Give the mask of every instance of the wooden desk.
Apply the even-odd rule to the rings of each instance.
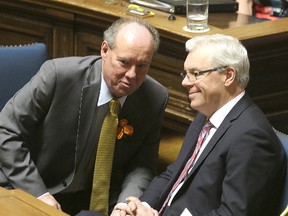
[[[102,0],[22,0],[14,1],[0,0],[0,45],[31,43],[37,41],[45,42],[49,49],[50,57],[59,57],[63,56],[99,54],[103,31],[114,21],[120,17],[126,17],[125,9],[128,3],[124,1],[116,5],[105,5]],[[251,62],[251,80],[248,86],[247,91],[268,117],[288,111],[288,90],[287,86],[288,78],[288,42],[288,18],[275,21],[262,21],[249,16],[232,13],[210,13],[209,18],[210,31],[204,34],[224,33],[239,38],[247,48]],[[175,21],[168,21],[169,13],[149,9],[157,14],[153,17],[145,19],[158,29],[161,37],[160,49],[154,58],[149,74],[168,88],[170,96],[163,125],[174,130],[185,132],[188,126],[195,116],[195,112],[190,108],[186,90],[182,87],[179,72],[183,70],[183,64],[187,54],[184,45],[187,39],[197,35],[182,31],[187,19],[183,16],[177,16]]]
[[[67,216],[69,215],[56,209],[46,204],[32,196],[19,189],[11,190],[7,190],[1,187],[0,188],[0,215],[7,216],[49,216],[47,215],[54,216]]]

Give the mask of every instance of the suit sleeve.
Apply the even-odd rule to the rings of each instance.
[[[31,154],[29,150],[29,143],[27,143],[27,139],[37,126],[37,122],[44,119],[52,99],[55,86],[56,78],[55,70],[52,61],[47,61],[40,69],[38,73],[20,90],[9,100],[3,109],[0,114],[0,160],[1,170],[12,188],[20,188],[35,196],[39,196],[47,191],[43,181],[37,170],[36,166],[31,158]]]
[[[140,197],[151,181],[157,172],[158,155],[162,121],[167,103],[168,99],[168,94],[165,88],[161,86],[160,92],[158,88],[158,103],[157,107],[153,113],[153,117],[149,116],[150,122],[150,128],[148,132],[142,141],[142,145],[137,151],[136,155],[131,161],[128,174],[126,176],[122,185],[122,191],[117,202],[121,202],[125,201],[125,197],[132,196]],[[148,112],[149,112],[149,109],[144,109]]]

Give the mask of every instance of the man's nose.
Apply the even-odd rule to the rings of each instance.
[[[181,85],[182,83],[182,86],[186,87],[190,85],[193,85],[196,80],[197,79],[190,80],[192,79],[189,79],[187,75],[183,78]]]
[[[127,71],[125,74],[125,76],[130,77],[128,78],[132,79],[136,77],[136,66],[131,66]]]

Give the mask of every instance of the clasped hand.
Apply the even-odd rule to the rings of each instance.
[[[109,216],[159,216],[158,211],[150,207],[148,204],[146,205],[139,200],[138,198],[134,197],[129,197],[126,199],[127,203],[128,204],[121,203],[117,204],[114,208],[111,215]]]

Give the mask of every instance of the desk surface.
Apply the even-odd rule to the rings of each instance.
[[[211,29],[207,34],[222,33],[234,36],[242,40],[260,37],[288,31],[288,18],[284,18],[276,21],[265,21],[245,15],[234,13],[210,13],[208,23]],[[48,2],[47,1],[23,0],[26,2],[32,2],[35,4],[50,5],[57,8],[65,8],[65,11],[81,13],[93,17],[98,16],[100,17],[104,15],[118,17],[125,17],[130,16],[125,13],[125,10],[128,4],[128,0],[123,0],[119,3],[114,5],[108,5],[104,3],[104,0],[52,0]],[[172,38],[179,37],[179,41],[183,41],[183,38],[190,38],[198,34],[185,32],[182,27],[186,25],[186,18],[182,15],[177,15],[175,21],[169,21],[168,18],[169,14],[168,13],[148,8],[151,11],[155,12],[155,16],[146,18],[144,18],[161,32],[168,36],[170,32]]]
[[[24,216],[49,216],[47,215],[54,216],[68,216],[68,215],[46,204],[21,190],[17,189],[11,190],[7,190],[1,187],[0,188],[0,215],[11,216],[19,215]]]

